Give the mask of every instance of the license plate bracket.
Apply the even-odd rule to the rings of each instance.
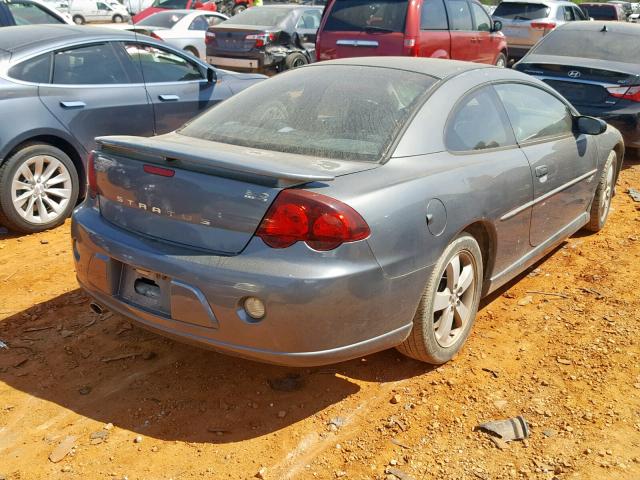
[[[153,312],[162,314],[170,317],[170,278],[161,274],[127,265],[123,265],[118,291],[118,296],[123,300],[131,304]]]

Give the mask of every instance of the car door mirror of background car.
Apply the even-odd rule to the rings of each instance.
[[[208,67],[207,70],[206,78],[208,83],[216,83],[217,81],[217,73],[214,67]]]
[[[607,123],[600,119],[588,116],[580,116],[576,118],[576,124],[578,132],[582,134],[593,135],[599,135],[605,132],[607,128]]]
[[[501,21],[497,20],[494,20],[493,22],[491,31],[493,32],[497,32],[501,31],[503,26]]]

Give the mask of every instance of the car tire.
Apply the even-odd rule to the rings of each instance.
[[[506,68],[508,62],[507,57],[504,53],[500,53],[497,57],[494,65],[500,68]]]
[[[199,58],[199,54],[196,48],[194,47],[188,46],[183,49],[186,53],[187,53],[191,55],[196,58]]]
[[[477,242],[472,236],[463,233],[448,245],[435,265],[422,296],[414,318],[412,331],[405,341],[396,348],[405,355],[423,362],[439,365],[447,362],[457,354],[466,340],[473,326],[481,296],[483,273],[483,263],[481,251]],[[462,286],[458,281],[465,282]]]
[[[246,5],[242,4],[241,4],[233,7],[232,12],[233,15],[236,15],[243,11],[247,9]]]
[[[121,16],[123,15],[115,14],[112,18],[113,23],[122,23],[124,20],[125,19]]]
[[[293,52],[285,58],[285,66],[286,70],[294,69],[308,64],[308,61],[304,54],[297,52]]]
[[[85,24],[85,18],[81,15],[74,15],[72,19],[75,24],[77,25],[81,25]]]
[[[8,229],[21,233],[33,233],[43,231],[61,225],[71,213],[76,204],[79,192],[79,180],[76,168],[69,156],[59,149],[47,144],[27,144],[11,156],[0,167],[0,224],[4,224]]]
[[[599,231],[604,227],[610,211],[610,207],[615,188],[617,161],[617,156],[615,152],[611,151],[603,168],[590,209],[590,216],[589,221],[585,227],[586,230],[594,233]]]

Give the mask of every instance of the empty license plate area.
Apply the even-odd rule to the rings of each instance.
[[[122,299],[133,305],[170,317],[170,281],[169,277],[153,272],[137,268],[127,265],[123,265],[119,287],[118,296]]]

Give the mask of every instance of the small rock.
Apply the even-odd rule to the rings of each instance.
[[[392,404],[398,404],[401,400],[401,396],[397,394],[395,394],[391,397],[390,402]]]
[[[548,438],[551,437],[555,436],[557,433],[557,431],[553,429],[546,429],[542,431],[543,435]]]
[[[343,417],[333,417],[328,423],[329,427],[333,426],[337,429],[340,428],[346,424],[346,419]]]
[[[529,295],[522,298],[522,299],[518,301],[518,305],[521,306],[525,306],[531,304],[533,301],[533,297]]]
[[[158,452],[158,448],[157,446],[153,446],[151,449],[151,451],[155,453],[156,452]]]
[[[92,391],[92,387],[90,386],[82,386],[78,391],[80,395],[87,395]]]
[[[261,480],[265,480],[266,472],[267,471],[266,467],[261,467],[258,471],[254,476],[254,477],[259,479]]]
[[[60,333],[60,335],[64,338],[66,338],[72,336],[74,333],[74,331],[70,330],[63,329]]]
[[[345,477],[347,474],[347,472],[343,471],[335,471],[334,474],[336,478],[338,478]]]
[[[148,352],[143,353],[142,358],[145,360],[149,360],[153,359],[158,356],[157,355],[155,352],[151,351],[146,351]]]
[[[67,473],[72,471],[72,467],[70,465],[66,465],[61,468],[61,472],[63,472]]]
[[[143,437],[139,435],[134,438],[134,443],[138,444],[143,442]]]
[[[398,463],[396,459],[392,459],[389,461],[389,465],[394,466],[396,466]]]
[[[49,243],[49,241],[45,239],[41,239],[40,242],[41,244],[45,245]]]
[[[508,448],[508,443],[503,440],[497,437],[491,436],[489,438],[496,447],[501,450],[504,450]]]
[[[277,414],[278,418],[284,418],[287,414],[288,413],[284,410],[279,410]]]
[[[113,429],[114,425],[112,423],[108,423],[102,428],[105,430],[109,431],[109,430]]]
[[[74,446],[77,439],[77,436],[66,436],[57,447],[53,450],[49,456],[49,460],[54,463],[57,463],[64,459],[68,453],[70,453]]]
[[[557,362],[564,365],[571,365],[571,360],[560,357],[557,357]]]

